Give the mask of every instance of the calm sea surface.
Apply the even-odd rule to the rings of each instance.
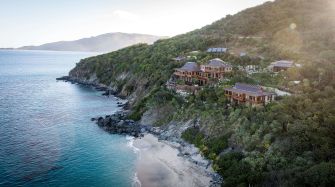
[[[62,82],[58,82],[54,79],[68,73],[80,59],[97,54],[89,53],[26,51],[0,51],[0,186],[114,186],[131,186],[134,179],[134,163],[136,159],[136,155],[129,144],[130,140],[123,136],[111,135],[103,131],[96,125],[90,121],[91,117],[114,113],[117,109],[116,99],[103,96],[89,87]]]

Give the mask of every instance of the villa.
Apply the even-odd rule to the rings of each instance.
[[[228,52],[228,48],[210,48],[206,51],[209,53],[227,53]]]
[[[210,60],[208,64],[202,65],[200,66],[202,77],[205,77],[207,80],[212,78],[213,79],[220,79],[224,78],[225,74],[231,72],[232,70],[232,65],[229,64],[225,62],[218,58]]]
[[[211,60],[207,63],[209,64],[200,65],[200,67],[197,63],[193,62],[187,62],[184,66],[180,68],[176,68],[174,73],[173,75],[177,80],[181,80],[185,82],[185,84],[190,85],[198,85],[200,86],[205,85],[209,83],[213,80],[218,80],[224,78],[224,76],[228,73],[232,71],[232,65],[229,64],[225,62],[220,59],[216,58],[216,59]]]
[[[260,86],[256,85],[252,85],[241,83],[236,83],[234,87],[225,89],[225,95],[229,98],[231,102],[238,104],[248,104],[252,106],[263,105],[264,105],[273,101],[274,101],[275,97],[275,93],[263,91],[265,90]]]
[[[289,69],[290,67],[291,69],[294,65],[293,61],[281,60],[280,61],[272,62],[269,67],[268,67],[270,71],[275,72],[285,71]]]
[[[173,75],[175,76],[177,80],[181,80],[185,82],[185,84],[190,85],[196,84],[201,85],[205,84],[206,80],[203,78],[201,78],[201,71],[199,65],[195,62],[187,62],[185,65],[180,68],[176,68],[174,73]]]

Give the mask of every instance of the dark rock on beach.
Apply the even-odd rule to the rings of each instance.
[[[126,118],[128,112],[124,111],[120,111],[112,115],[108,115],[104,117],[91,118],[91,121],[95,121],[100,127],[107,131],[111,133],[124,134],[133,136],[137,137],[141,136],[145,132],[147,132],[148,127],[142,125]],[[102,95],[108,96],[113,95],[117,95],[117,91],[112,88],[105,85],[101,84],[96,81],[88,80],[84,80],[76,77],[70,76],[64,76],[55,79],[58,81],[62,81],[69,82],[73,84],[79,84],[94,87],[96,91],[101,91],[105,92]],[[129,102],[124,103],[120,101],[117,102],[117,106],[127,111],[130,107]],[[118,97],[122,99],[122,97],[118,95]]]
[[[127,116],[126,112],[121,111],[112,115],[108,115],[104,117],[94,118],[91,119],[97,122],[95,123],[99,125],[98,126],[102,128],[106,131],[115,134],[122,134],[137,137],[143,136],[143,133],[147,132],[148,127],[139,124],[132,120],[126,118]]]
[[[104,90],[104,93],[101,95],[105,96],[108,96],[117,94],[114,90],[108,89]]]
[[[105,91],[110,90],[106,85],[94,82],[95,81],[83,80],[75,77],[67,76],[61,76],[63,77],[56,78],[56,80],[61,81],[70,82],[74,84],[75,83],[83,85],[92,86],[98,91]]]
[[[130,106],[129,102],[125,102],[127,103],[124,103],[122,107],[124,111],[125,110],[130,110]]]
[[[103,92],[102,95],[105,96],[109,96],[114,95],[121,99],[126,99],[126,97],[120,94],[117,88],[104,85],[104,84],[99,83],[99,81],[91,80],[85,80],[77,77],[69,76],[63,76],[55,79],[58,81],[62,81],[69,82],[73,84],[77,84],[94,87],[95,90]]]

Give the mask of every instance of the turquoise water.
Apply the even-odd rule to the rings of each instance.
[[[103,96],[89,87],[62,82],[57,82],[55,78],[64,75],[81,59],[96,54],[88,53],[59,52],[25,51],[0,51],[0,186],[126,186],[131,186],[134,176],[134,163],[136,155],[128,144],[130,140],[123,136],[111,135],[105,132],[90,121],[91,117],[114,113],[117,109],[116,99]]]

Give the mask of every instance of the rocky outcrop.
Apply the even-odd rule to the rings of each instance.
[[[138,137],[143,136],[143,133],[150,131],[150,127],[142,125],[132,120],[127,119],[127,113],[122,111],[118,112],[114,114],[103,117],[92,118],[91,120],[96,122],[97,125],[102,128],[106,131],[115,134],[129,135],[131,136]]]
[[[98,83],[98,81],[90,79],[86,79],[70,76],[63,76],[55,79],[58,80],[67,82],[76,83],[84,85],[88,85],[96,87],[96,89],[100,90],[101,91],[105,90],[106,88],[107,90],[107,86],[103,84]]]
[[[62,81],[69,82],[73,84],[79,84],[83,85],[90,86],[94,87],[97,91],[100,91],[105,92],[101,94],[105,96],[115,95],[121,98],[126,98],[117,94],[119,94],[118,90],[114,87],[107,86],[98,82],[96,79],[86,79],[69,76],[63,76],[55,79],[58,81]],[[126,106],[129,107],[129,105]]]

